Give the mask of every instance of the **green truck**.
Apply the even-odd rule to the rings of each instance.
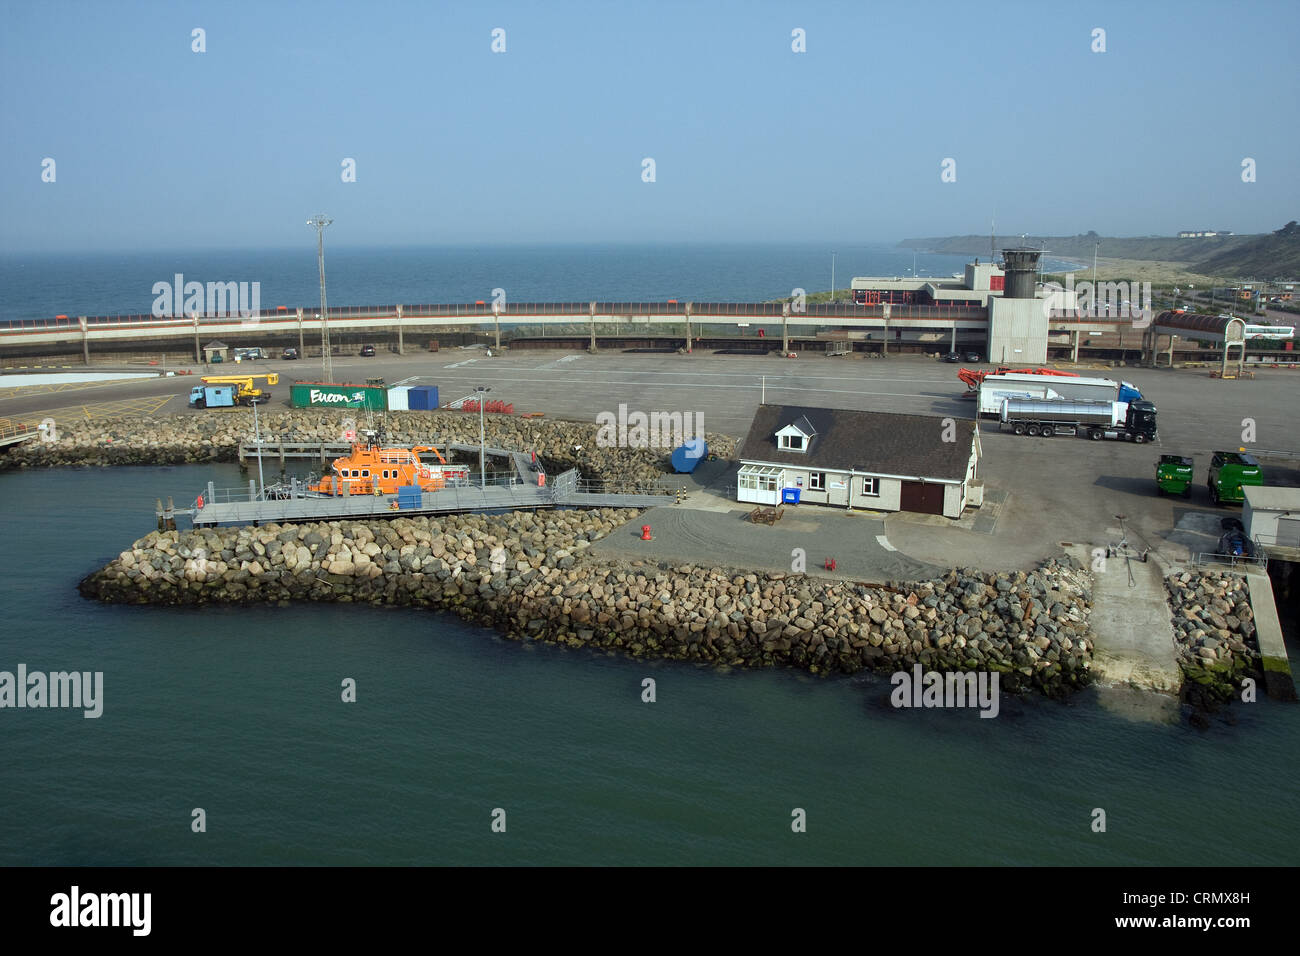
[[[1230,503],[1240,503],[1244,501],[1244,486],[1263,485],[1262,470],[1257,460],[1251,455],[1228,451],[1217,451],[1213,453],[1209,471],[1207,485],[1212,500],[1215,504]]]
[[[1193,483],[1193,458],[1175,455],[1161,455],[1156,464],[1156,480],[1160,495],[1180,495],[1185,498],[1190,497],[1191,487]]]

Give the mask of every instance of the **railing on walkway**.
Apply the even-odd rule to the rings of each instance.
[[[513,320],[549,315],[591,316],[593,302],[508,302],[495,306],[487,302],[402,305],[343,306],[329,308],[329,320],[379,319],[396,321],[398,309],[402,310],[403,322],[447,318],[476,317]],[[785,306],[780,302],[689,302],[693,321],[713,317],[782,317]],[[158,316],[151,314],[86,315],[86,329],[145,327],[181,330],[195,327],[193,316]],[[790,310],[789,320],[794,323],[827,318],[883,318],[882,304],[821,303]],[[686,316],[687,302],[629,302],[595,301],[594,308],[597,316]],[[983,306],[890,305],[890,317],[896,319],[937,318],[952,319],[981,319],[987,315]],[[198,326],[227,325],[233,322],[249,325],[287,323],[297,324],[298,307],[262,310],[254,314],[200,314],[197,319]],[[80,330],[81,318],[61,314],[57,317],[0,321],[0,332]],[[303,322],[316,323],[319,313],[315,307],[302,307]]]
[[[1268,560],[1267,554],[1263,549],[1257,548],[1255,555],[1237,555],[1213,552],[1197,552],[1192,555],[1192,562],[1195,567],[1221,566],[1226,564],[1230,569],[1256,567],[1262,570],[1267,568]]]

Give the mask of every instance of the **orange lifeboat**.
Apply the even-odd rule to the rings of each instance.
[[[332,496],[351,495],[381,495],[396,494],[399,487],[417,485],[424,491],[442,490],[449,480],[461,479],[468,480],[469,472],[466,467],[450,465],[433,446],[415,446],[411,448],[389,448],[372,441],[366,444],[354,443],[350,454],[334,461],[328,474],[307,487],[310,492]],[[420,457],[421,452],[433,452],[440,464],[425,463]]]

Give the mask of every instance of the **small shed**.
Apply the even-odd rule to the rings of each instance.
[[[203,359],[204,363],[221,363],[229,361],[229,346],[225,343],[215,340],[202,347]]]
[[[1246,535],[1260,546],[1272,557],[1294,561],[1300,560],[1300,488],[1269,486],[1245,486],[1242,521]]]

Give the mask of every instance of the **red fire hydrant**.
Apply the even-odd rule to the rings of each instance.
[[[651,525],[644,525],[642,528],[641,540],[646,541],[653,540],[651,533]]]
[[[826,558],[824,564],[824,568],[827,570],[837,570],[837,564],[836,559],[832,558]]]

